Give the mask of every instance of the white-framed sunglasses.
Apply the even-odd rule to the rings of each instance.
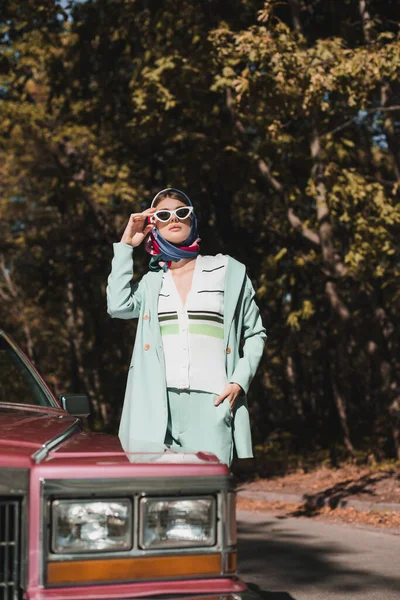
[[[161,222],[166,223],[171,219],[173,215],[180,220],[184,220],[188,218],[193,212],[193,206],[184,206],[173,210],[163,209],[157,211],[151,216],[155,219]]]

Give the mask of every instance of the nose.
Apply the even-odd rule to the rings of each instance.
[[[176,214],[172,214],[171,217],[170,221],[178,222],[178,218],[177,218]]]

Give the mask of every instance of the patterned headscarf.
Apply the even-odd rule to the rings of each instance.
[[[192,212],[191,219],[191,226],[189,236],[179,246],[170,242],[163,238],[156,226],[154,226],[148,237],[145,248],[148,253],[152,255],[149,264],[150,270],[157,271],[161,269],[165,271],[170,267],[172,261],[177,262],[182,259],[191,258],[198,256],[200,237],[198,239],[197,218],[194,212]],[[151,205],[153,207],[157,199],[162,193],[169,192],[176,192],[180,194],[185,198],[187,205],[193,206],[191,201],[185,193],[175,188],[166,188],[157,193],[153,199]]]

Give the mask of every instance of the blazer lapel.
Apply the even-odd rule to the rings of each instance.
[[[233,321],[236,308],[242,288],[243,282],[245,275],[245,266],[234,259],[230,257],[228,257],[227,269],[225,282],[224,305],[224,341],[225,349],[228,345],[228,342],[230,331]]]

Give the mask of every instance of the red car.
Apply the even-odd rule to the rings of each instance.
[[[60,396],[57,400],[30,362],[8,335],[0,332],[0,600],[44,600],[125,599],[141,597],[177,596],[229,598],[243,596],[247,586],[236,577],[236,540],[235,497],[229,470],[212,455],[177,452],[163,446],[159,448],[142,448],[140,452],[124,452],[117,436],[84,432],[81,427],[82,418],[89,413],[88,399],[81,395]]]

